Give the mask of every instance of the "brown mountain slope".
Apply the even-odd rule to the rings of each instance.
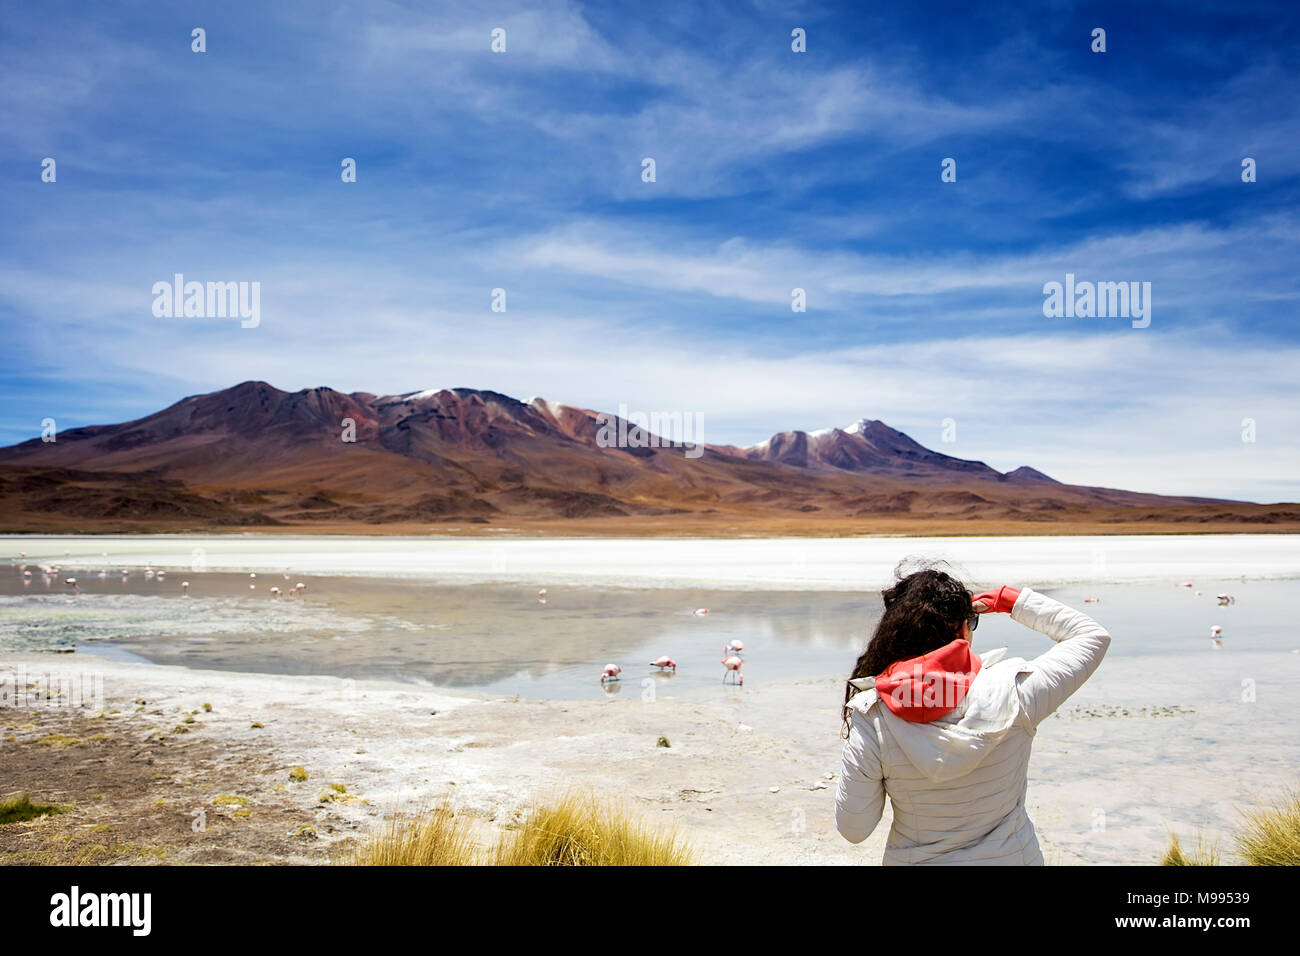
[[[385,396],[312,388],[289,394],[262,382],[246,382],[229,389],[191,397],[135,422],[68,430],[49,443],[33,440],[0,450],[0,527],[9,530],[161,530],[210,527],[415,530],[492,525],[545,529],[581,529],[735,533],[771,529],[824,533],[902,528],[972,532],[1015,526],[1028,531],[1058,531],[1083,523],[1103,529],[1283,527],[1300,520],[1300,510],[1064,485],[1026,466],[1004,475],[986,465],[933,452],[881,422],[864,420],[846,429],[782,433],[751,449],[708,445],[698,455],[681,446],[666,447],[629,423],[633,447],[605,447],[601,429],[613,417],[541,399],[525,403],[495,392],[458,388]]]

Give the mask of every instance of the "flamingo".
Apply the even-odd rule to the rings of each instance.
[[[548,593],[546,588],[542,588],[538,590],[538,597],[544,599]]]
[[[1190,582],[1184,582],[1179,586],[1186,588],[1192,588],[1194,583]]]
[[[1235,597],[1226,593],[1221,593],[1217,595],[1217,600],[1220,606],[1226,606],[1231,604],[1235,604]]]
[[[1211,638],[1213,647],[1220,650],[1223,646],[1221,637],[1222,629],[1218,624],[1211,627]]]
[[[727,682],[727,677],[729,673],[734,673],[739,684],[743,686],[744,679],[740,671],[744,661],[740,657],[732,655],[724,658],[721,662],[726,670],[724,674],[723,682]]]
[[[187,580],[181,582],[181,586],[183,591],[187,594],[191,583]]]
[[[659,667],[661,671],[667,667],[675,672],[677,665],[673,659],[666,655],[663,655],[650,662],[650,665]]]
[[[1095,597],[1088,597],[1084,599],[1084,603],[1099,603],[1100,599]]]
[[[279,598],[281,593],[278,587],[273,586],[268,589],[270,593],[274,598]]]
[[[724,655],[739,654],[743,652],[745,648],[744,643],[737,639],[730,642],[724,646]]]
[[[295,585],[294,590],[296,592],[300,592],[306,589],[306,584],[299,582]]]
[[[709,608],[696,608],[692,613],[696,616],[706,616],[709,612]]]
[[[601,683],[603,684],[607,681],[617,681],[621,679],[619,676],[622,669],[620,665],[612,663],[606,665],[601,676]]]

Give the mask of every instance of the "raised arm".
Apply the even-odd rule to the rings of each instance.
[[[881,819],[885,797],[876,732],[868,718],[855,710],[850,725],[849,736],[844,745],[842,767],[836,795],[836,826],[841,835],[852,844],[860,843],[872,833]]]
[[[1036,725],[1052,713],[1093,674],[1109,647],[1110,636],[1102,626],[1088,616],[1038,592],[1025,588],[1016,595],[1009,609],[1012,619],[1046,635],[1058,644],[1033,660],[1033,669],[1019,677],[1019,687],[1023,709],[1032,724]],[[1010,595],[1002,593],[1001,604],[1005,605]],[[1002,610],[985,600],[992,610]]]

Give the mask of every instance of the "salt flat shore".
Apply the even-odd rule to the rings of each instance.
[[[1294,536],[1281,534],[905,537],[600,538],[522,537],[506,534],[475,537],[309,536],[286,534],[204,534],[200,535],[0,536],[0,554],[32,563],[51,562],[64,569],[152,568],[260,572],[290,569],[296,574],[431,580],[462,584],[492,581],[541,585],[593,585],[762,589],[863,590],[888,585],[899,560],[913,555],[949,561],[972,582],[1032,581],[1038,588],[1086,581],[1092,584],[1213,578],[1300,579],[1300,550]]]
[[[516,818],[529,802],[579,786],[616,799],[654,824],[676,827],[703,864],[877,864],[881,858],[890,815],[864,844],[852,847],[834,832],[833,803],[840,751],[837,706],[842,676],[759,684],[720,691],[716,699],[641,698],[641,685],[629,680],[618,695],[577,702],[446,695],[395,683],[209,671],[69,655],[29,654],[0,656],[0,675],[10,694],[0,712],[0,794],[24,790],[74,811],[0,830],[0,862],[327,863],[332,846],[375,828],[392,811],[448,799],[480,821],[485,835]],[[1172,832],[1226,840],[1242,808],[1274,794],[1300,766],[1300,745],[1295,738],[1300,654],[1273,654],[1236,665],[1255,675],[1257,700],[1243,703],[1238,679],[1206,654],[1171,672],[1168,662],[1139,657],[1108,660],[1089,684],[1038,730],[1026,802],[1049,864],[1143,864],[1157,861]],[[102,680],[102,697],[77,708],[32,698],[43,686],[93,692]],[[289,778],[295,765],[307,769],[306,782]]]

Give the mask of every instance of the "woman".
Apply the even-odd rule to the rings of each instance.
[[[846,736],[836,807],[837,830],[855,844],[870,836],[881,818],[886,793],[892,801],[893,821],[882,863],[1042,865],[1043,859],[1025,804],[1028,760],[1036,727],[1092,675],[1109,646],[1110,636],[1091,618],[1031,589],[1001,588],[974,596],[950,574],[932,567],[906,576],[883,592],[885,610],[873,636],[849,680],[843,711]],[[1004,658],[1005,648],[978,655],[971,650],[971,636],[983,613],[1009,613],[1012,619],[1050,637],[1057,645],[1031,661]]]

